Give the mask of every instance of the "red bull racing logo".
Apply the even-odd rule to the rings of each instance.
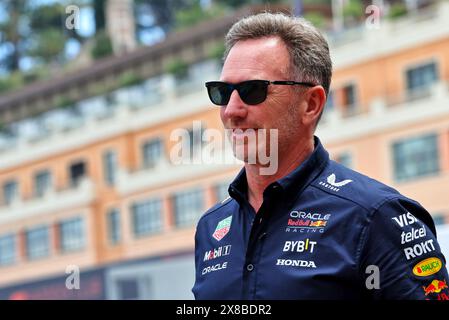
[[[441,280],[434,279],[428,286],[423,286],[423,289],[426,296],[432,293],[440,293],[443,289],[448,288],[446,281],[446,280],[441,281]],[[445,295],[444,295],[444,296],[448,297]]]
[[[331,215],[331,214],[310,213],[299,211],[293,210],[295,211],[290,212],[290,217],[287,224],[286,232],[299,232],[304,233],[313,232],[317,232],[323,233],[326,226]]]

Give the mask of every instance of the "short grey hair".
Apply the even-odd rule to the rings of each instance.
[[[329,91],[332,74],[332,64],[329,51],[328,43],[320,32],[309,22],[303,18],[291,16],[281,13],[269,13],[265,12],[243,18],[234,24],[228,32],[225,39],[225,47],[224,60],[228,56],[229,52],[238,41],[273,36],[277,36],[283,40],[289,50],[290,56],[290,74],[294,79],[288,80],[304,81],[323,86],[327,96]]]

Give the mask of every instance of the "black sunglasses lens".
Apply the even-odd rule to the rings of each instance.
[[[226,105],[229,101],[232,92],[232,88],[228,85],[225,83],[211,83],[213,84],[208,84],[207,88],[210,99],[214,104],[219,105]]]
[[[253,80],[255,81],[248,81],[241,84],[239,90],[239,94],[241,99],[247,104],[252,105],[256,105],[262,103],[266,99],[267,93],[267,83],[263,81]]]

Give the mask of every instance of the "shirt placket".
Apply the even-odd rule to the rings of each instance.
[[[268,222],[269,214],[274,208],[273,204],[276,202],[272,190],[279,188],[277,185],[271,186],[264,200],[262,205],[257,214],[255,214],[254,209],[247,202],[246,204],[248,216],[253,215],[252,225],[245,257],[245,263],[243,267],[243,299],[249,299],[264,298],[262,297],[258,297],[257,286],[257,276],[259,272],[259,262],[263,250],[263,246],[267,238]]]

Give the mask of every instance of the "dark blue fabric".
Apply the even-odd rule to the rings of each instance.
[[[192,290],[195,299],[446,299],[449,295],[446,283],[448,278],[445,262],[436,239],[435,227],[431,216],[419,203],[402,195],[395,190],[379,182],[345,167],[331,160],[319,140],[315,137],[315,149],[308,159],[287,176],[268,186],[264,192],[263,204],[256,215],[247,200],[247,184],[244,168],[229,187],[230,198],[209,209],[201,218],[198,224],[195,237],[195,252],[196,280]]]

